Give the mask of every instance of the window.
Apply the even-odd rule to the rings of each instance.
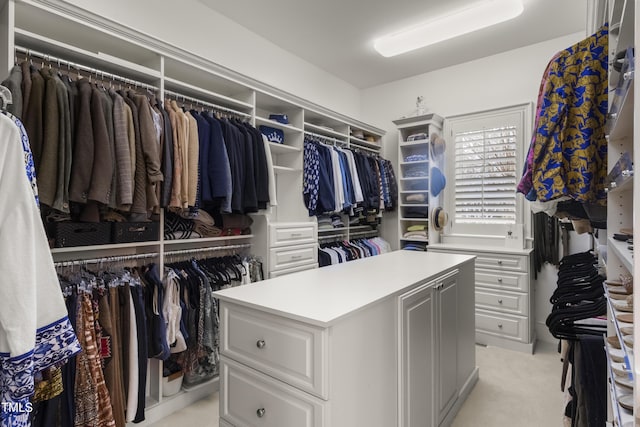
[[[525,141],[529,141],[531,112],[530,104],[454,117],[448,120],[449,145],[452,149],[448,157],[448,182],[453,184],[448,196],[447,205],[452,219],[450,233],[461,234],[494,235],[504,235],[509,226],[523,223],[523,213],[522,198],[516,195],[516,188],[522,174],[523,156]]]

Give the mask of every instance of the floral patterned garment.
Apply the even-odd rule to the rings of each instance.
[[[607,146],[604,129],[607,107],[608,79],[608,26],[604,25],[597,33],[561,52],[551,63],[535,132],[535,143],[533,147],[532,176],[533,185],[538,201],[546,202],[566,195],[579,202],[605,203],[604,183],[607,173]]]

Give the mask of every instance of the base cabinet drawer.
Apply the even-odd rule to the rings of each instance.
[[[295,245],[310,243],[315,243],[316,239],[316,232],[314,224],[306,223],[278,223],[270,225],[269,240],[270,247],[275,247]]]
[[[528,257],[503,254],[498,254],[492,255],[490,254],[478,253],[476,260],[476,267],[481,268],[488,268],[502,270],[514,270],[526,272],[528,268]]]
[[[523,292],[529,292],[529,279],[527,273],[509,272],[505,272],[493,270],[486,270],[478,268],[476,271],[476,286]]]
[[[220,376],[220,416],[233,426],[240,427],[323,427],[328,414],[328,403],[271,378],[225,357],[221,357]]]
[[[296,267],[286,269],[271,271],[269,274],[269,278],[275,278],[301,271],[318,268],[318,263],[310,263]]]
[[[317,244],[312,244],[270,249],[270,271],[290,268],[312,263],[317,263]]]
[[[475,297],[476,298],[475,303],[477,308],[481,308],[525,316],[529,314],[528,294],[480,288],[476,288]]]
[[[485,333],[501,337],[506,337],[517,341],[528,342],[528,322],[527,318],[499,313],[480,310],[476,309],[476,331]]]
[[[284,382],[322,398],[328,398],[326,379],[328,373],[327,361],[328,343],[327,330],[319,328],[248,309],[240,306],[222,302],[221,307],[221,322],[223,326],[220,344],[221,354],[256,369]]]

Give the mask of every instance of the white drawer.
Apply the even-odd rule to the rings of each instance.
[[[322,427],[327,416],[328,404],[310,395],[224,357],[221,357],[220,384],[221,388],[220,399],[220,415],[232,425],[239,427]]]
[[[528,295],[526,294],[488,289],[476,288],[475,297],[475,304],[477,308],[481,308],[489,310],[496,310],[502,312],[527,316],[529,312]]]
[[[276,248],[270,250],[270,271],[290,268],[306,264],[317,263],[317,246],[314,242],[313,244],[304,245],[289,247]]]
[[[269,278],[274,278],[301,271],[305,271],[305,270],[318,268],[318,264],[316,263],[312,263],[304,265],[288,269],[272,271],[269,275]]]
[[[482,332],[504,338],[509,338],[517,341],[528,342],[528,322],[527,318],[519,317],[501,313],[489,312],[477,309],[475,318],[476,320],[476,330]]]
[[[270,225],[270,239],[269,243],[270,247],[278,247],[310,243],[316,243],[316,231],[315,224],[309,223],[278,223]]]
[[[524,272],[528,271],[528,256],[522,256],[502,254],[490,254],[478,253],[476,260],[476,268],[489,268],[500,271],[505,270],[515,270]]]
[[[316,328],[302,323],[223,302],[221,304],[221,353],[227,356],[298,388],[313,394],[321,398],[328,399],[327,377],[328,373],[328,333],[326,329]]]
[[[475,275],[476,285],[479,286],[516,291],[527,292],[529,291],[529,277],[527,273],[509,272],[504,272],[492,270],[477,269]]]

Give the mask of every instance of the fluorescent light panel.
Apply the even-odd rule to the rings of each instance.
[[[374,41],[374,47],[383,56],[390,57],[450,39],[515,18],[523,12],[524,8],[521,0],[487,0],[474,3],[468,7],[437,18],[406,30],[384,36]]]

